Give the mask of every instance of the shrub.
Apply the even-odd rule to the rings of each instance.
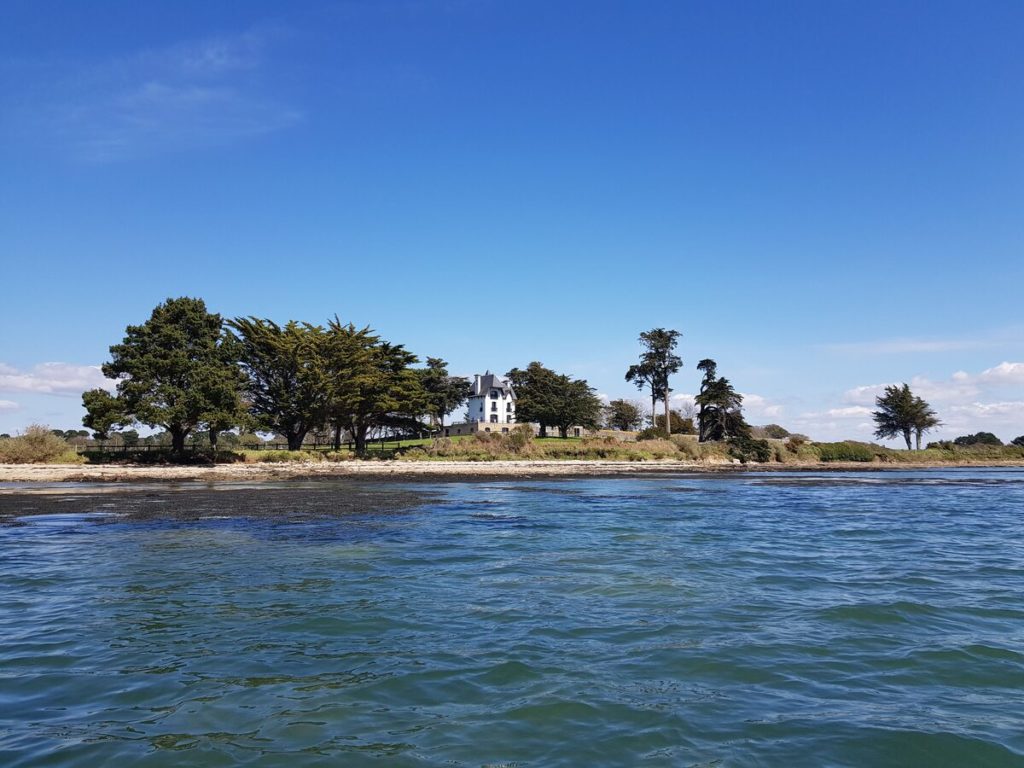
[[[806,444],[807,439],[800,435],[791,435],[784,445],[786,449],[793,453],[799,453],[801,447]]]
[[[790,436],[790,432],[778,424],[767,424],[769,425],[751,427],[752,436],[756,438],[779,439],[784,439]]]
[[[953,441],[955,445],[960,446],[985,445],[994,446],[1002,446],[1003,444],[999,438],[990,432],[979,432],[975,434],[962,436],[958,437]]]
[[[771,461],[773,457],[773,452],[771,446],[767,441],[745,437],[734,437],[729,442],[729,454],[745,463],[752,460],[762,464]]]
[[[638,441],[660,439],[667,439],[669,436],[663,428],[649,427],[637,432],[636,439]]]
[[[82,460],[68,445],[63,438],[57,436],[47,427],[40,425],[30,425],[23,434],[15,437],[0,438],[0,463],[51,463],[60,460],[78,464]]]
[[[860,462],[870,462],[875,460],[876,456],[875,450],[870,445],[849,441],[830,443],[816,443],[814,446],[817,451],[822,462],[837,462],[841,461]]]
[[[1014,438],[1011,442],[1012,445],[1020,447],[1024,447],[1024,435]]]
[[[510,449],[517,453],[519,453],[530,446],[534,438],[532,427],[526,424],[522,424],[515,427],[508,435],[505,441]]]

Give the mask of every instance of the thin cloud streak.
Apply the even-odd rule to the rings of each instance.
[[[107,163],[158,154],[208,148],[284,130],[303,121],[304,111],[273,96],[266,84],[265,68],[267,42],[275,35],[265,31],[250,31],[234,36],[187,41],[161,49],[143,50],[132,56],[109,60],[92,67],[80,67],[57,78],[58,84],[34,115],[27,118],[39,134],[83,162]]]

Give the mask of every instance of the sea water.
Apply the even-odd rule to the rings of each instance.
[[[1024,765],[1024,472],[1012,469],[855,473],[773,473],[429,484],[420,504],[311,518],[296,513],[313,496],[321,506],[352,492],[342,483],[307,484],[278,515],[252,517],[228,489],[216,515],[119,519],[117,493],[75,497],[71,513],[20,517],[0,527],[0,766],[61,766],[1011,766]],[[169,511],[188,509],[190,493],[163,497]]]

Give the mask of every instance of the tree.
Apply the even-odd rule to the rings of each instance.
[[[992,446],[1003,446],[1002,442],[995,434],[988,432],[979,432],[975,434],[962,436],[958,437],[953,441],[955,445],[960,446],[985,445]]]
[[[658,399],[664,399],[665,418],[670,425],[670,412],[669,397],[671,390],[669,383],[670,377],[682,367],[682,360],[673,352],[681,335],[678,331],[656,328],[640,334],[639,340],[645,349],[641,354],[639,363],[631,366],[625,376],[626,381],[635,383],[638,389],[650,388],[652,401],[652,421],[654,418],[655,406]]]
[[[930,431],[936,427],[942,425],[936,413],[922,398],[914,396],[914,422],[913,427],[916,443],[916,449],[921,450],[922,435],[926,432]]]
[[[699,393],[695,399],[698,410],[698,434],[700,442],[726,440],[732,438],[750,438],[750,428],[742,415],[742,395],[736,392],[727,378],[717,376],[717,365],[713,359],[703,359],[696,367],[704,373]]]
[[[412,430],[422,428],[416,417],[427,409],[428,404],[418,371],[411,368],[419,359],[400,345],[389,343],[372,334],[369,328],[357,329],[353,324],[342,324],[336,317],[327,324],[327,380],[330,394],[329,411],[336,426],[336,444],[343,426],[352,435],[357,453],[365,452],[368,430],[377,427]]]
[[[692,435],[697,434],[693,418],[684,417],[679,410],[673,409],[670,412],[671,430],[665,430],[665,417],[662,415],[657,415],[654,420],[654,428],[665,432],[668,434],[675,434]]]
[[[471,385],[467,379],[449,375],[446,362],[441,358],[426,357],[427,367],[419,370],[420,384],[425,394],[427,413],[436,429],[443,429],[444,417],[466,402],[469,396]]]
[[[1020,447],[1024,447],[1024,435],[1015,438],[1011,441],[1011,445]]]
[[[877,410],[873,412],[873,418],[876,424],[875,437],[882,439],[889,439],[900,436],[904,438],[908,451],[912,448],[911,437],[916,434],[918,450],[920,449],[921,435],[940,424],[935,413],[925,401],[913,394],[908,385],[905,383],[899,386],[891,385],[886,387],[883,394],[876,398]]]
[[[611,400],[604,409],[605,423],[609,428],[624,431],[631,431],[639,429],[643,425],[644,416],[641,406],[636,402],[623,399]]]
[[[109,438],[109,433],[123,421],[128,419],[120,401],[105,390],[97,388],[83,393],[82,398],[86,414],[83,420],[83,425],[92,430],[94,439],[105,440]]]
[[[256,428],[285,436],[289,450],[299,450],[307,433],[325,422],[330,398],[327,373],[324,362],[324,332],[321,327],[289,321],[284,327],[266,319],[249,317],[236,319],[227,323],[235,332],[234,342],[241,365],[247,377],[245,388],[248,409]]]
[[[149,320],[139,326],[127,326],[124,341],[110,348],[111,361],[102,366],[104,376],[118,380],[116,396],[100,394],[103,390],[85,392],[82,399],[88,413],[82,422],[99,434],[105,434],[115,424],[125,425],[141,423],[151,427],[161,426],[171,434],[173,451],[182,452],[188,435],[217,414],[240,414],[240,374],[224,343],[223,324],[220,315],[209,313],[201,299],[183,297],[166,301],[155,308]]]
[[[516,394],[516,419],[520,422],[535,422],[540,424],[540,436],[545,438],[547,427],[554,426],[554,414],[557,408],[558,375],[552,370],[535,361],[530,363],[525,369],[512,368],[506,375]]]
[[[538,362],[531,362],[525,370],[514,368],[506,374],[516,393],[517,421],[540,423],[542,436],[546,436],[547,427],[557,427],[562,438],[566,438],[570,427],[596,428],[600,420],[602,405],[593,388],[584,380],[576,380],[547,368]]]

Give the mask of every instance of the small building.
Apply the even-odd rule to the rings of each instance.
[[[509,433],[516,425],[516,395],[509,381],[488,371],[482,375],[478,374],[474,376],[468,400],[466,421],[458,424],[454,424],[444,428],[444,437],[474,434],[480,432]]]

